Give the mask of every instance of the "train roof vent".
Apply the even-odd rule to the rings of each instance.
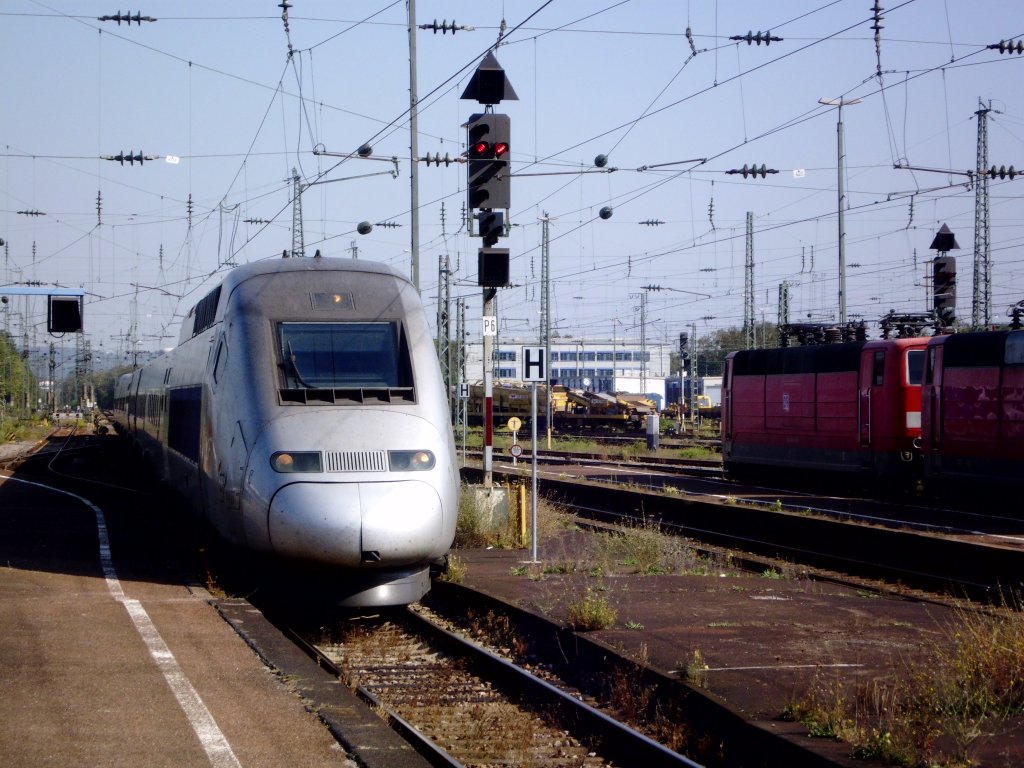
[[[325,468],[327,472],[382,472],[388,469],[387,451],[325,451],[324,455],[325,461]]]
[[[385,387],[353,388],[283,388],[279,390],[280,404],[317,405],[366,405],[408,403],[415,403],[415,393],[413,387]]]

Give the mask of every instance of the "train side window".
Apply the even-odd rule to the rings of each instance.
[[[884,382],[885,350],[879,350],[874,352],[873,367],[873,386],[883,386]]]
[[[912,350],[907,353],[906,361],[907,371],[907,384],[920,386],[922,382],[925,359],[925,355],[923,350]]]

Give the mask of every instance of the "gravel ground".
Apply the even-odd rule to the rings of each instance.
[[[17,441],[8,443],[0,443],[0,461],[10,460],[22,454],[27,452],[35,445],[35,441]]]

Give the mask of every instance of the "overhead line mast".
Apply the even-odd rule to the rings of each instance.
[[[991,293],[989,178],[985,171],[988,164],[988,143],[987,116],[991,109],[991,101],[987,109],[979,98],[979,108],[975,113],[978,119],[977,132],[977,174],[975,194],[975,211],[972,310],[971,320],[972,328],[977,329],[990,326],[991,321],[990,303]]]

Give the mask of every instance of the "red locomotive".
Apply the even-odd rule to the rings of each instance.
[[[1024,488],[1024,329],[934,336],[927,347],[927,359],[922,390],[922,448],[925,487],[938,492],[962,490],[975,495]]]
[[[733,352],[727,358],[723,392],[722,441],[724,468],[728,474],[739,477],[790,471],[811,470],[860,476],[889,485],[916,484],[921,430],[921,384],[928,338],[918,337]]]
[[[810,477],[809,471],[856,477],[860,483],[889,488],[915,488],[920,481],[930,493],[964,492],[973,495],[1024,489],[1024,329],[878,340],[735,352],[727,357],[723,396],[722,445],[725,471],[735,477],[771,476],[790,480]]]

